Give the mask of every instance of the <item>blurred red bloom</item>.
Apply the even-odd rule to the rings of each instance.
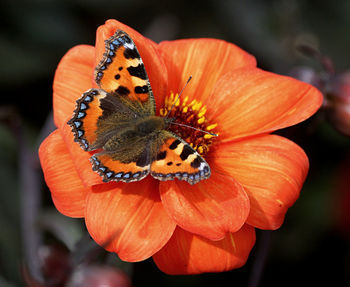
[[[276,130],[299,123],[314,114],[322,103],[322,94],[312,86],[289,77],[281,76],[258,69],[254,57],[232,44],[216,39],[190,39],[155,43],[118,21],[110,20],[97,29],[96,46],[81,45],[73,48],[63,57],[56,71],[53,98],[54,120],[57,128],[41,145],[39,155],[47,184],[51,191],[54,204],[61,213],[73,217],[84,217],[88,231],[97,243],[102,244],[113,238],[105,249],[117,253],[122,260],[133,262],[143,260],[152,256],[157,266],[167,274],[188,274],[224,271],[243,266],[255,242],[255,228],[266,229],[278,229],[283,222],[286,211],[297,199],[308,171],[308,158],[300,147],[287,139],[270,133]],[[179,180],[161,182],[149,176],[142,181],[131,183],[103,183],[101,177],[93,171],[89,159],[91,155],[74,142],[71,128],[66,124],[73,114],[76,100],[87,90],[95,86],[93,72],[104,52],[104,41],[113,35],[118,28],[127,32],[134,41],[144,62],[158,107],[163,107],[166,97],[182,89],[190,74],[194,78],[184,92],[189,102],[195,100],[206,106],[206,117],[217,124],[215,131],[220,135],[205,156],[212,170],[211,177],[192,186]]]

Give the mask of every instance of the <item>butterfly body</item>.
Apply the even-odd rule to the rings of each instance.
[[[140,180],[149,174],[160,180],[170,180],[176,178],[193,184],[210,176],[210,167],[205,161],[190,145],[167,129],[172,119],[155,115],[155,103],[152,91],[146,71],[139,53],[131,38],[124,32],[119,30],[111,38],[106,41],[106,51],[103,58],[95,70],[95,79],[100,88],[87,90],[77,102],[73,117],[68,123],[72,128],[75,139],[85,151],[95,152],[91,159],[93,169],[99,173],[105,182],[112,181],[119,181],[130,182]]]

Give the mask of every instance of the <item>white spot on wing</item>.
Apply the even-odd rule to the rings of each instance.
[[[208,165],[204,162],[201,162],[199,167],[198,170],[203,170],[205,167],[206,166]]]
[[[135,47],[133,43],[124,43],[124,47],[129,49],[133,50]]]

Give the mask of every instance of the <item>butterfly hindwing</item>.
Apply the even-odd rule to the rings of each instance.
[[[155,111],[155,102],[147,73],[146,72],[145,67],[138,51],[133,41],[125,32],[118,30],[112,37],[105,41],[105,53],[101,61],[95,71],[95,80],[99,87],[109,93],[127,99],[130,103],[131,106],[141,114],[146,115],[154,115]]]
[[[141,165],[138,165],[134,162],[127,163],[123,163],[118,160],[112,159],[112,157],[106,154],[97,154],[92,156],[90,160],[93,166],[93,170],[99,173],[100,176],[102,176],[104,182],[115,181],[131,182],[141,180],[149,174],[150,163],[146,163]]]
[[[156,158],[151,165],[151,175],[155,178],[161,180],[170,180],[176,178],[187,181],[191,184],[197,183],[201,180],[210,177],[210,168],[206,161],[187,143],[183,140],[172,135],[166,139],[164,143],[160,148]]]

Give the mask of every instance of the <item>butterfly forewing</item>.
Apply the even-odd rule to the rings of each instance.
[[[95,79],[100,88],[111,94],[124,98],[128,100],[126,103],[131,105],[138,113],[145,115],[154,115],[155,111],[155,102],[147,73],[146,72],[144,64],[134,42],[125,32],[118,30],[112,37],[105,41],[105,52],[103,58],[95,70]]]

